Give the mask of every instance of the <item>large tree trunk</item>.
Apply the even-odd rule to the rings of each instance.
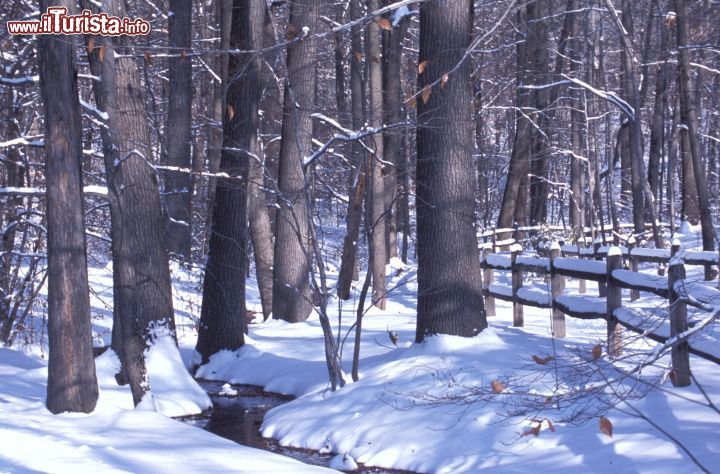
[[[82,163],[82,130],[73,41],[67,37],[55,36],[41,36],[39,40],[41,89],[44,100],[45,124],[45,172],[47,193],[48,289],[48,316],[49,360],[46,406],[54,414],[68,411],[89,413],[94,410],[98,396],[98,390],[93,357],[88,282],[81,169]],[[66,0],[51,3],[66,7],[72,15],[76,10],[74,1]],[[43,0],[40,7],[44,11],[51,5],[48,1]]]
[[[399,123],[403,118],[402,68],[403,42],[409,21],[409,16],[404,16],[391,30],[383,32],[383,103],[385,124]],[[398,185],[398,170],[402,167],[403,139],[404,135],[403,131],[384,133],[384,159],[393,166],[386,166],[387,171],[384,186],[386,215],[387,258],[398,257],[398,243],[397,239],[398,215],[399,206],[396,200]],[[394,0],[383,0],[384,5],[392,4]]]
[[[677,16],[677,35],[680,101],[682,122],[687,126],[687,135],[694,171],[700,211],[700,218],[702,231],[703,249],[710,251],[715,249],[711,209],[709,203],[706,175],[702,162],[699,138],[698,114],[696,108],[694,84],[690,76],[690,64],[688,50],[685,46],[689,44],[687,9],[685,0],[675,0]],[[706,270],[706,278],[710,276]]]
[[[303,167],[303,159],[311,154],[312,115],[314,103],[316,67],[316,35],[318,15],[318,0],[297,0],[292,4],[289,33],[295,40],[288,48],[287,61],[287,77],[284,94],[282,140],[280,153],[278,209],[274,255],[273,294],[273,318],[296,322],[307,319],[312,308],[309,281],[312,249],[309,244],[309,227],[312,216],[305,196],[307,192]]]
[[[349,123],[350,119],[349,115],[345,83],[345,72],[346,50],[342,31],[338,31],[333,34],[335,67],[335,91],[336,103],[339,121],[344,126]],[[344,20],[344,4],[338,3],[335,8],[335,20],[338,24],[342,24]]]
[[[546,222],[548,187],[548,171],[550,155],[550,149],[547,139],[549,127],[546,110],[550,104],[550,93],[549,89],[540,88],[532,92],[533,106],[537,111],[534,116],[535,124],[532,129],[531,170],[531,175],[529,179],[530,208],[529,217],[529,224],[534,226]],[[544,19],[549,15],[548,0],[538,0],[527,5],[529,29],[527,40],[527,59],[532,71],[531,83],[537,85],[546,84],[550,75],[549,41],[548,22]]]
[[[207,157],[209,173],[215,174],[219,173],[223,138],[223,128],[217,124],[222,124],[225,113],[225,100],[227,81],[228,53],[219,53],[215,61],[215,68],[221,80],[213,82],[212,113],[213,120],[208,126]],[[219,47],[221,51],[228,51],[230,43],[230,31],[232,19],[232,6],[233,0],[218,0],[215,6],[215,18],[220,30],[220,38]],[[217,177],[209,177],[207,191],[207,213],[205,223],[205,235],[203,251],[209,244],[213,219],[217,181]]]
[[[190,52],[191,44],[192,1],[188,0],[169,0],[169,8],[173,13],[168,20],[170,53],[177,56],[169,58],[168,87],[169,92],[165,136],[165,154],[162,158],[162,164],[185,169],[191,169],[191,137],[192,77],[192,59],[184,54]],[[168,252],[189,259],[191,250],[191,216],[192,180],[189,172],[165,170],[162,174],[164,178],[164,199],[167,221],[164,237]]]
[[[365,185],[363,150],[359,143],[353,142],[351,146],[352,154],[352,161],[355,167],[351,188],[352,192],[348,204],[346,234],[343,244],[343,250],[337,288],[337,296],[342,299],[348,299],[350,295],[350,288],[357,265],[357,244],[362,216],[362,204],[364,195]],[[362,67],[362,41],[361,30],[359,26],[352,26],[351,31],[351,52],[350,57],[352,129],[359,130],[362,126],[364,118],[364,91]],[[351,0],[350,7],[350,14],[351,20],[356,20],[362,16],[360,0]]]
[[[378,309],[385,309],[386,303],[386,287],[385,268],[387,260],[386,224],[385,177],[388,172],[387,167],[384,163],[384,150],[383,133],[375,133],[370,140],[370,146],[374,153],[368,164],[368,172],[371,177],[371,186],[367,187],[366,192],[370,221],[365,223],[370,227],[370,244],[373,248],[371,253],[372,259],[371,265],[373,276],[373,302]],[[367,27],[366,55],[368,63],[368,80],[369,102],[368,121],[371,127],[380,128],[383,123],[382,65],[381,30],[377,22],[373,21]],[[368,10],[373,11],[379,8],[379,0],[368,0]]]
[[[157,325],[168,326],[174,336],[174,319],[171,282],[167,256],[163,240],[161,206],[156,175],[150,165],[152,159],[143,97],[138,68],[132,57],[114,55],[115,42],[123,43],[124,38],[94,37],[95,49],[88,55],[92,71],[103,80],[94,82],[95,95],[99,108],[108,114],[107,127],[101,130],[112,221],[111,232],[113,259],[114,297],[113,348],[120,356],[122,363],[121,381],[129,381],[135,404],[139,403],[150,388],[146,372],[144,353],[151,341],[150,330]],[[121,17],[126,16],[122,2],[107,0],[103,5],[103,11]]]
[[[475,176],[472,157],[473,145],[473,89],[470,79],[470,64],[466,60],[443,84],[431,85],[463,60],[462,55],[470,44],[473,21],[473,0],[457,0],[450,2],[432,0],[420,6],[420,61],[427,61],[425,70],[418,78],[420,90],[431,87],[427,102],[418,99],[417,165],[418,315],[416,341],[420,342],[428,335],[441,333],[474,337],[487,326],[483,303],[479,254],[474,218]]]
[[[245,271],[247,263],[247,197],[249,165],[253,152],[258,151],[257,136],[259,121],[258,109],[262,92],[260,77],[260,59],[256,53],[231,54],[228,67],[227,112],[224,118],[224,137],[220,170],[230,177],[218,180],[216,192],[213,224],[203,288],[203,300],[199,333],[196,349],[205,363],[213,353],[223,349],[234,350],[243,345],[246,325],[245,290]],[[260,0],[234,0],[230,44],[231,48],[243,51],[257,50],[261,47],[264,22],[264,2]]]

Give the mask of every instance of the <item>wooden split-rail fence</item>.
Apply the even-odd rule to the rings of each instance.
[[[716,266],[720,260],[717,252],[682,252],[677,241],[670,250],[658,249],[608,247],[580,248],[576,246],[553,244],[538,252],[540,256],[524,256],[520,245],[514,245],[510,253],[494,253],[492,248],[484,247],[482,261],[486,315],[490,317],[495,316],[495,299],[512,302],[514,326],[522,327],[524,320],[523,306],[552,309],[552,335],[561,338],[565,336],[565,316],[584,319],[604,319],[607,323],[607,353],[617,357],[622,351],[622,327],[661,343],[688,330],[687,297],[682,288],[686,277],[685,265]],[[668,300],[669,335],[649,329],[629,315],[633,313],[629,308],[623,308],[622,289],[630,289],[630,301],[638,300],[641,292],[647,292]],[[685,339],[671,348],[675,385],[682,386],[690,384],[689,353],[720,364],[720,356],[705,347],[695,347]],[[564,293],[566,277],[580,280],[579,293],[585,292],[584,281],[598,282],[599,297],[583,294],[568,294]],[[638,272],[638,263],[648,262],[669,265],[667,277]],[[702,284],[703,292],[697,299],[709,304],[720,303],[720,291]],[[542,286],[523,286],[526,272],[546,276],[546,284]],[[510,286],[494,283],[494,271],[510,271]],[[628,268],[622,263],[625,258]]]

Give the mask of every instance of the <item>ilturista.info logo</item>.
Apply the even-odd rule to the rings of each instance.
[[[7,21],[8,32],[12,35],[27,35],[56,34],[67,35],[86,34],[110,36],[130,35],[128,36],[147,35],[150,31],[150,24],[144,19],[121,18],[103,13],[95,14],[86,9],[77,15],[69,15],[66,7],[49,7],[46,13],[42,14],[40,20],[26,21]]]

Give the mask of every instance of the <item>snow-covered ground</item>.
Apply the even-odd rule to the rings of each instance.
[[[566,392],[596,384],[603,377],[618,376],[607,359],[594,360],[593,347],[606,344],[605,322],[567,318],[567,339],[550,339],[550,311],[525,307],[525,328],[513,328],[511,305],[497,300],[497,316],[489,319],[490,327],[475,338],[434,337],[423,344],[415,344],[415,269],[397,264],[389,269],[391,293],[386,311],[370,310],[364,318],[359,380],[333,393],[329,391],[320,325],[315,315],[305,323],[289,324],[280,321],[252,324],[246,346],[237,351],[219,353],[197,373],[202,378],[260,385],[269,391],[295,395],[299,398],[268,412],[262,427],[263,435],[279,439],[282,444],[339,454],[332,467],[348,468],[356,463],[425,472],[474,472],[488,468],[498,472],[525,472],[536,469],[558,472],[701,472],[691,457],[711,472],[720,471],[720,416],[696,385],[675,389],[667,378],[650,391],[641,381],[625,402],[607,393],[580,399],[580,406],[524,405],[555,389]],[[151,411],[133,410],[129,389],[117,386],[113,378],[114,356],[107,352],[96,361],[101,391],[99,407],[90,415],[51,415],[44,408],[46,365],[36,346],[20,351],[0,350],[0,472],[64,471],[193,472],[300,472],[317,469],[277,455],[243,447]],[[186,364],[191,360],[196,336],[194,328],[200,309],[199,274],[174,269],[175,303],[182,357]],[[109,344],[111,320],[111,268],[99,266],[91,270],[96,345]],[[350,374],[355,301],[333,302],[330,307],[335,333],[344,342],[343,367]],[[200,394],[177,396],[183,384],[156,389],[156,406],[167,413],[191,412],[203,404]],[[714,406],[720,405],[720,369],[715,365],[692,356],[692,371]],[[628,357],[618,365],[630,369],[653,345],[628,337]],[[650,382],[667,370],[668,356],[642,371],[642,380]],[[248,282],[248,306],[260,305],[255,282]],[[163,392],[168,400],[195,400],[193,404],[162,408]],[[600,414],[611,422],[612,437],[601,430]],[[391,342],[387,331],[396,331],[399,337],[397,347]],[[587,411],[564,423],[578,407]],[[529,277],[526,281],[542,288],[543,281]],[[496,280],[503,284],[508,276],[496,271]],[[588,294],[596,294],[596,284],[588,283]],[[607,413],[601,410],[603,402],[614,405]],[[611,385],[620,391],[628,386],[620,383]],[[183,380],[179,373],[165,380]],[[576,282],[568,281],[569,292]]]
[[[172,473],[187,472],[263,472],[272,473],[323,472],[322,468],[308,466],[286,457],[239,445],[152,411],[132,409],[132,397],[127,387],[118,387],[114,379],[115,356],[109,351],[96,360],[100,391],[100,398],[96,410],[89,415],[79,414],[52,415],[45,408],[47,368],[42,359],[17,351],[0,349],[0,472],[6,473],[55,472],[59,473],[140,472]]]
[[[134,409],[129,387],[119,387],[114,378],[119,361],[111,350],[95,359],[100,393],[98,404],[93,413],[52,415],[45,407],[47,380],[47,362],[40,346],[29,346],[20,350],[0,349],[0,473],[70,472],[77,473],[124,472],[132,473],[227,472],[267,473],[334,472],[328,469],[306,465],[287,457],[240,445],[168,417],[200,412],[209,406],[209,398],[192,380],[188,372],[178,372],[174,358],[178,353],[167,346],[172,340],[158,331],[158,338],[148,357],[148,371],[152,381],[154,410],[148,408],[144,399],[140,409]],[[91,268],[90,277],[93,288],[93,328],[96,345],[101,346],[110,342],[111,313],[104,304],[112,301],[110,267]],[[189,359],[193,344],[190,313],[198,299],[191,286],[184,286],[190,277],[183,272],[175,281],[183,359]]]
[[[262,428],[263,435],[279,439],[281,444],[339,453],[365,464],[426,472],[473,472],[489,468],[502,472],[526,472],[534,468],[557,472],[695,472],[700,470],[682,449],[634,412],[635,408],[684,444],[701,464],[712,471],[720,469],[720,414],[707,406],[697,387],[673,388],[669,381],[643,398],[629,401],[633,408],[622,403],[605,415],[613,427],[612,437],[600,432],[598,416],[579,426],[574,423],[555,423],[550,431],[547,421],[542,421],[539,436],[521,435],[539,424],[510,413],[520,408],[513,398],[511,383],[497,394],[492,388],[495,381],[524,380],[531,390],[547,389],[548,371],[552,375],[552,362],[546,368],[533,361],[534,354],[543,359],[549,355],[585,354],[590,366],[593,346],[604,343],[606,330],[604,322],[567,318],[568,338],[554,341],[549,337],[550,311],[525,307],[525,328],[512,328],[511,303],[497,302],[498,316],[490,319],[490,327],[474,339],[445,336],[435,337],[423,344],[414,344],[415,288],[412,268],[392,280],[396,288],[385,311],[371,310],[364,319],[360,381],[331,394],[327,385],[320,326],[316,319],[294,325],[273,321],[253,327],[246,346],[237,351],[217,354],[198,374],[204,378],[263,385],[267,390],[297,395],[298,399],[269,411]],[[720,371],[716,365],[693,357],[693,371],[716,405],[720,403]],[[551,403],[541,420],[562,416],[568,410],[554,410]],[[344,351],[344,367],[349,371],[353,348],[348,341]],[[350,307],[343,319],[343,336],[354,320]],[[387,329],[397,331],[400,339],[397,348],[389,341]],[[538,374],[538,369],[546,371],[542,381],[526,382]],[[580,375],[577,380],[560,380],[560,384],[582,383]],[[638,340],[631,345],[642,351],[643,343]],[[588,284],[588,293],[597,291],[595,284]]]
[[[262,427],[263,435],[279,439],[281,444],[338,453],[365,464],[427,472],[472,472],[485,469],[523,473],[535,468],[564,472],[694,472],[702,470],[691,458],[710,471],[720,470],[720,413],[710,405],[696,385],[675,389],[668,378],[669,356],[640,371],[642,382],[614,383],[612,388],[629,391],[626,397],[607,394],[577,399],[588,406],[559,407],[550,402],[546,410],[523,409],[522,390],[532,393],[552,393],[554,382],[564,391],[596,384],[604,377],[621,377],[605,359],[595,362],[591,352],[598,343],[605,347],[606,327],[604,321],[589,321],[567,318],[567,338],[553,341],[550,337],[550,310],[525,307],[525,328],[513,328],[511,304],[497,300],[497,316],[490,319],[490,328],[474,339],[440,336],[421,344],[414,344],[416,286],[412,267],[396,275],[398,269],[391,269],[393,291],[386,311],[370,310],[363,321],[360,382],[350,384],[333,394],[327,385],[320,327],[316,318],[293,326],[276,320],[253,326],[247,346],[237,351],[218,354],[198,374],[205,378],[262,385],[267,389],[300,397],[269,412]],[[691,364],[694,375],[715,407],[720,403],[720,371],[717,365],[692,356]],[[645,359],[654,344],[626,331],[626,357],[616,365],[628,371]],[[354,302],[343,302],[340,337],[344,339],[354,320]],[[343,366],[349,373],[352,351],[352,333],[343,351]],[[642,293],[649,306],[667,310],[667,301]],[[613,427],[612,437],[602,432],[599,424],[603,414]],[[553,362],[541,367],[533,358],[541,360],[556,355],[559,367],[556,375]],[[700,281],[701,267],[688,267],[688,279]],[[696,247],[696,234],[683,239],[684,248]],[[397,348],[389,341],[388,329],[400,335]],[[525,284],[546,285],[541,279],[528,277]],[[597,296],[597,284],[588,283],[588,295]],[[508,275],[496,271],[496,281],[507,283]],[[645,265],[640,269],[652,276],[657,266]],[[569,294],[577,289],[577,282],[567,280]],[[493,391],[495,381],[502,383],[500,393]],[[564,423],[547,423],[558,418],[568,420]],[[330,305],[337,316],[339,302]],[[538,437],[529,430],[540,426]],[[604,412],[607,403],[616,407]],[[585,368],[573,367],[579,360]],[[660,380],[659,387],[647,386]],[[581,407],[585,412],[572,416]]]

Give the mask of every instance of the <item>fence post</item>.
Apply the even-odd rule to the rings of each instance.
[[[517,292],[522,286],[522,273],[516,263],[517,257],[522,250],[522,246],[519,244],[513,244],[511,247],[511,279],[513,303],[513,327],[523,327],[524,323],[524,315],[523,306],[518,301]]]
[[[680,300],[675,288],[677,282],[685,279],[686,274],[682,259],[675,257],[680,249],[680,243],[676,238],[671,249],[671,259],[669,263],[668,283],[669,287],[670,327],[670,337],[673,337],[682,332],[688,329],[686,304]],[[672,348],[671,356],[673,371],[673,376],[672,381],[675,386],[682,387],[690,385],[689,347],[687,341],[683,341]]]
[[[633,255],[633,250],[637,248],[637,242],[636,237],[632,236],[628,240],[628,254],[629,270],[633,272],[638,272],[638,257]],[[639,290],[634,289],[630,289],[630,300],[633,301],[639,299]]]
[[[599,254],[599,250],[601,246],[600,240],[596,239],[593,243],[593,247],[595,258],[595,260],[602,260]],[[599,297],[605,297],[607,294],[607,287],[606,283],[602,282],[598,282],[598,291]]]
[[[555,259],[560,256],[561,248],[558,243],[553,242],[550,247],[550,255],[549,253],[550,265],[551,293],[552,321],[552,335],[557,338],[564,338],[566,335],[565,316],[563,312],[556,308],[555,300],[565,290],[565,277],[555,272],[554,263]]]
[[[614,270],[622,268],[622,254],[619,247],[613,246],[609,248],[606,262],[607,288],[607,316],[608,352],[609,356],[619,356],[622,352],[622,328],[618,323],[614,311],[622,306],[622,289],[615,285],[611,277]]]
[[[486,262],[486,266],[483,272],[483,289],[487,291],[487,296],[485,296],[485,306],[486,316],[490,317],[496,315],[495,299],[489,292],[490,286],[493,282],[493,269],[487,265],[487,260],[492,251],[487,247],[483,249],[483,254],[482,259]]]

